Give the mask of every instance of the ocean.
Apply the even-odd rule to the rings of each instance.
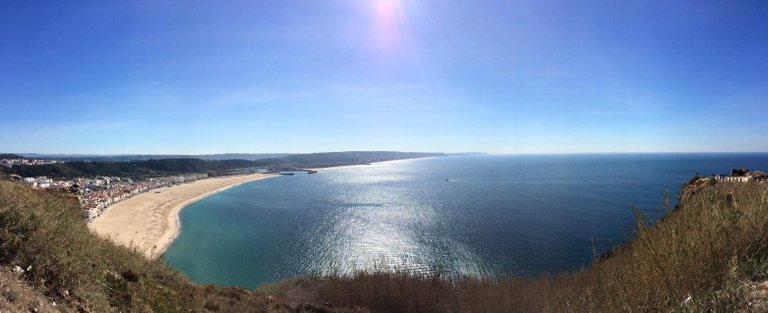
[[[667,212],[662,203],[666,193],[674,205],[679,187],[696,174],[729,173],[732,168],[768,169],[768,154],[574,154],[570,155],[468,155],[406,160],[324,170],[316,174],[299,173],[251,182],[225,190],[187,206],[180,214],[181,233],[164,255],[164,261],[197,282],[251,288],[292,276],[315,274],[346,274],[364,270],[428,273],[436,271],[452,276],[519,275],[529,276],[575,270],[589,265],[594,258],[593,246],[599,254],[626,241],[632,234],[635,220],[632,208],[636,208],[653,220]]]

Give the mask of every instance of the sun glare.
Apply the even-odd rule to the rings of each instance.
[[[375,40],[374,45],[378,52],[388,54],[395,53],[402,48],[402,33],[401,26],[402,20],[401,3],[397,0],[377,0],[373,3],[374,15],[374,36]]]

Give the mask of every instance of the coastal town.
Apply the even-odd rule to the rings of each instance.
[[[28,185],[36,189],[64,189],[76,194],[81,206],[83,219],[91,220],[101,215],[112,205],[137,195],[159,188],[182,184],[208,178],[208,174],[189,174],[173,176],[152,178],[140,180],[121,177],[78,178],[69,180],[56,180],[44,176],[38,177],[21,177],[17,175],[10,175],[11,179]]]
[[[0,158],[0,166],[5,167],[12,167],[18,165],[43,165],[63,163],[66,161],[56,160],[43,160],[37,159],[15,158]]]
[[[209,178],[209,173],[194,173],[190,174],[136,179],[126,177],[100,176],[88,178],[84,177],[69,179],[54,179],[46,176],[24,177],[14,174],[9,175],[10,179],[27,185],[35,189],[54,189],[65,190],[76,195],[80,204],[82,217],[89,222],[103,213],[112,205],[140,194],[160,188],[188,183],[203,179]],[[33,166],[63,163],[67,161],[18,158],[11,159],[0,159],[0,165],[10,168],[19,165]],[[254,171],[245,172],[241,171],[229,171],[225,174],[229,176],[249,173]],[[261,173],[268,169],[260,169]]]

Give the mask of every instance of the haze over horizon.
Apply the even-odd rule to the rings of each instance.
[[[768,102],[768,2],[758,1],[729,2],[715,1],[570,2],[538,1],[337,0],[327,2],[290,0],[275,2],[230,2],[162,1],[37,3],[24,1],[0,2],[0,144],[0,152],[96,154],[154,154],[291,153],[362,150],[513,153],[684,152],[768,152]]]

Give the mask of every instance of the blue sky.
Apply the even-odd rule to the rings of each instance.
[[[2,1],[0,8],[0,152],[125,154],[129,153],[305,152],[350,150],[479,151],[495,153],[768,151],[768,1],[509,1],[380,0],[282,1]]]

